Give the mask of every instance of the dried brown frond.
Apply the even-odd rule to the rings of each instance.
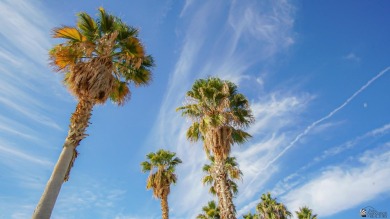
[[[113,67],[113,63],[109,57],[97,57],[92,59],[88,62],[81,62],[77,64],[71,68],[71,72],[67,80],[70,91],[76,96],[80,98],[83,97],[87,97],[96,102],[94,103],[104,103],[109,96],[113,88],[114,82],[114,78],[112,74]]]

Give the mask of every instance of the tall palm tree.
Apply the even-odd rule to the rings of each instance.
[[[288,211],[286,206],[283,204],[276,201],[276,198],[272,198],[271,194],[268,192],[267,194],[263,194],[261,197],[261,201],[256,207],[256,209],[262,219],[285,219],[290,218],[292,214]]]
[[[219,208],[216,204],[215,201],[209,201],[207,205],[202,208],[203,213],[198,215],[196,218],[199,219],[220,219],[220,212]]]
[[[317,214],[314,214],[313,216],[312,209],[309,208],[305,206],[304,207],[300,207],[299,211],[295,211],[296,215],[297,215],[298,219],[317,219]]]
[[[108,98],[117,104],[122,106],[130,96],[129,84],[133,82],[136,86],[147,85],[151,80],[151,67],[153,67],[153,58],[145,53],[145,49],[138,37],[138,30],[122,22],[119,18],[108,13],[100,7],[97,19],[93,19],[89,14],[83,12],[79,13],[76,27],[64,26],[53,29],[53,37],[65,40],[65,42],[54,46],[49,54],[51,63],[56,70],[65,74],[64,83],[70,91],[77,98],[78,102],[75,112],[71,115],[69,130],[59,158],[42,196],[33,214],[33,219],[49,219],[63,182],[68,180],[70,171],[78,154],[76,148],[87,135],[86,132],[94,105],[105,103]]]
[[[235,209],[233,204],[231,191],[228,185],[227,171],[225,168],[225,161],[229,155],[231,150],[231,146],[236,143],[239,144],[243,143],[251,136],[241,129],[248,127],[254,120],[249,106],[249,102],[244,95],[237,92],[237,87],[234,83],[216,78],[211,77],[209,78],[196,80],[191,89],[187,94],[188,102],[183,106],[177,108],[177,111],[182,111],[182,115],[190,118],[194,121],[187,131],[187,138],[191,141],[195,142],[199,140],[203,141],[204,148],[207,156],[211,155],[215,157],[215,164],[213,170],[212,176],[215,182],[215,188],[221,208],[221,218],[228,219],[235,218]]]
[[[150,153],[146,156],[149,161],[145,161],[141,163],[143,173],[144,172],[150,172],[147,182],[146,189],[153,189],[153,195],[157,198],[161,200],[161,204],[162,216],[163,219],[168,219],[169,217],[168,196],[170,192],[170,186],[172,183],[176,183],[177,179],[175,172],[175,168],[178,164],[183,162],[177,157],[175,157],[175,153],[161,149],[155,153]]]
[[[228,157],[225,161],[225,165],[224,167],[227,171],[227,178],[228,182],[227,184],[233,195],[236,195],[238,192],[238,187],[236,183],[235,184],[235,180],[241,179],[242,175],[242,171],[238,168],[238,164],[235,157]],[[210,160],[211,162],[210,164],[206,164],[203,166],[203,170],[207,175],[203,177],[202,181],[204,185],[205,184],[211,185],[210,186],[209,192],[214,195],[216,195],[216,193],[215,186],[216,188],[215,182],[212,176],[213,170],[215,164],[215,160],[213,156],[210,156]]]

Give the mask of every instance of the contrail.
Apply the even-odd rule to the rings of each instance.
[[[256,175],[250,183],[251,184],[252,184],[259,174],[265,170],[266,169],[283,155],[287,151],[297,143],[301,138],[305,136],[315,127],[321,122],[330,118],[336,113],[342,109],[358,95],[362,92],[375,81],[382,76],[388,71],[390,70],[390,66],[387,67],[387,68],[383,70],[370,80],[357,91],[338,107],[332,111],[327,115],[321,118],[314,122],[310,125],[302,132],[296,136],[294,140],[286,147],[274,158],[265,165]]]

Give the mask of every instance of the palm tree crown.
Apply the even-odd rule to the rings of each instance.
[[[266,219],[285,219],[290,218],[292,214],[287,209],[285,205],[276,201],[276,198],[272,198],[270,193],[268,192],[267,194],[263,194],[261,197],[261,201],[256,207],[257,212],[258,212],[261,218]]]
[[[237,92],[237,86],[232,82],[210,77],[211,78],[196,80],[191,90],[187,92],[188,103],[176,109],[182,111],[182,115],[193,119],[193,123],[187,131],[187,138],[194,142],[200,139],[204,140],[204,147],[207,154],[213,153],[217,160],[222,159],[226,159],[230,153],[231,145],[235,143],[243,143],[251,136],[240,128],[248,127],[254,120],[248,101],[244,95]]]
[[[155,153],[150,153],[146,155],[146,156],[149,161],[145,161],[141,163],[143,173],[144,172],[151,172],[147,180],[147,184],[146,189],[153,189],[153,195],[157,198],[161,198],[165,194],[169,194],[170,192],[169,185],[177,182],[177,177],[175,173],[175,167],[179,164],[183,162],[177,157],[175,157],[175,153],[161,149]]]
[[[203,213],[198,215],[196,218],[199,219],[220,219],[220,215],[219,208],[216,204],[215,201],[209,201],[207,205],[202,208]]]
[[[84,12],[78,14],[78,19],[76,27],[64,26],[53,29],[53,37],[65,39],[65,42],[55,46],[49,53],[51,62],[56,70],[65,73],[65,77],[64,81],[68,88],[78,99],[85,98],[92,100],[96,103],[103,103],[109,98],[114,102],[120,105],[124,104],[131,94],[128,85],[131,82],[138,86],[148,84],[151,80],[151,73],[150,68],[154,65],[152,56],[146,54],[144,47],[138,38],[138,30],[125,24],[117,17],[107,13],[103,8],[99,8],[99,13],[98,17],[95,21],[91,16]]]
[[[305,206],[304,207],[300,207],[299,211],[297,211],[295,212],[298,218],[299,219],[317,219],[317,214],[314,214],[313,216],[312,209],[309,208]]]
[[[243,219],[260,219],[260,217],[256,214],[252,214],[251,212],[247,213],[249,214],[243,215]]]

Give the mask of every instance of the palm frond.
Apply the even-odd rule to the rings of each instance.
[[[199,128],[199,123],[195,122],[188,128],[188,129],[186,133],[187,139],[188,139],[193,142],[197,142],[200,139],[201,135]]]
[[[99,14],[98,23],[100,24],[99,26],[101,33],[105,34],[108,33],[112,32],[114,30],[114,26],[115,18],[114,16],[107,13],[106,12],[103,7],[100,7],[99,10]]]
[[[70,40],[73,42],[81,42],[85,40],[86,39],[76,28],[67,26],[61,26],[63,27],[54,28],[53,31],[53,38],[62,38]]]
[[[119,105],[124,105],[130,98],[131,97],[131,93],[129,88],[126,82],[122,81],[120,81],[116,79],[114,83],[116,83],[115,84],[110,95],[110,99],[115,103]]]
[[[78,17],[77,26],[82,34],[83,35],[90,41],[94,41],[98,36],[98,27],[96,23],[92,17],[88,14],[84,12],[82,12],[77,15]]]

